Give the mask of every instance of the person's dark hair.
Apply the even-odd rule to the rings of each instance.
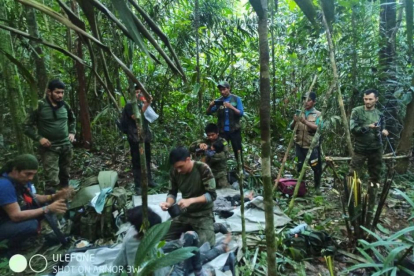
[[[220,153],[224,151],[224,144],[221,142],[223,141],[217,140],[212,144],[216,153]]]
[[[141,89],[136,83],[135,87],[135,91],[136,90],[140,89],[141,91]]]
[[[54,91],[56,89],[65,89],[65,84],[61,81],[59,79],[55,79],[51,81],[50,81],[48,85],[48,89],[51,91]]]
[[[378,90],[371,88],[369,89],[368,89],[364,91],[364,95],[368,95],[372,93],[374,94],[377,99],[379,95],[379,94]]]
[[[219,129],[217,125],[213,123],[209,123],[205,128],[205,132],[206,134],[211,133],[219,133]]]
[[[143,223],[143,215],[142,206],[137,206],[127,211],[127,221],[129,221],[135,228],[138,233],[140,233],[141,228]],[[162,222],[161,217],[156,213],[149,208],[148,209],[148,214],[149,226],[151,227]],[[136,236],[137,238],[141,235],[139,234]]]
[[[188,158],[186,157],[190,157],[190,153],[187,148],[183,147],[177,147],[170,152],[169,159],[171,165],[173,165],[177,162],[182,161],[184,161]]]

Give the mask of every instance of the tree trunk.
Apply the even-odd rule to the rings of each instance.
[[[200,23],[199,4],[199,0],[195,0],[195,23],[194,23],[196,43],[196,65],[197,83],[199,87],[198,94],[198,106],[199,110],[202,110],[202,90],[200,86],[200,58],[199,39],[199,27]]]
[[[403,128],[400,139],[397,149],[397,155],[405,155],[409,153],[413,146],[414,122],[414,91],[411,91],[413,98],[406,108],[406,113],[403,124]],[[410,62],[414,64],[412,60],[413,42],[413,31],[412,33],[413,25],[413,0],[406,0],[406,18],[407,34],[408,50],[407,54]],[[409,162],[409,158],[397,160],[396,166],[395,170],[399,173],[406,173],[408,168]],[[414,86],[414,73],[412,79],[412,86]]]
[[[30,45],[33,47],[32,53],[32,57],[34,61],[38,91],[31,91],[32,97],[31,95],[32,101],[31,105],[35,110],[37,107],[37,102],[38,98],[43,98],[45,95],[45,91],[47,87],[48,81],[47,71],[43,56],[43,51],[39,44],[33,40],[29,40]],[[28,26],[28,31],[31,36],[38,38],[40,38],[36,17],[35,10],[31,7],[25,6],[27,24]],[[34,102],[33,99],[37,99]]]
[[[268,276],[277,275],[276,258],[276,248],[274,228],[273,201],[273,192],[271,180],[271,154],[270,131],[270,97],[271,89],[270,84],[269,61],[268,29],[267,22],[268,4],[266,0],[249,0],[255,10],[259,18],[258,28],[259,38],[260,64],[260,91],[261,95],[260,104],[260,119],[262,154],[261,152],[262,164],[262,176],[264,188],[264,200],[266,225],[265,227],[267,251],[267,266]]]
[[[358,87],[357,83],[358,69],[357,71],[358,51],[358,36],[356,22],[356,14],[357,10],[355,6],[353,4],[352,9],[351,25],[352,27],[352,67],[351,72],[352,76],[351,81],[352,85],[351,90],[351,95],[350,99],[348,103],[347,116],[347,118],[349,118],[353,108],[354,107],[356,102],[360,99]]]
[[[79,84],[77,93],[78,92],[79,105],[80,113],[79,111],[82,133],[81,131],[82,137],[82,141],[84,149],[90,149],[92,145],[92,135],[90,125],[90,121],[89,106],[87,96],[86,82],[85,71],[84,65],[76,61],[75,64],[77,74],[78,84]],[[76,53],[79,58],[83,59],[82,40],[79,35],[76,44]],[[72,0],[72,8],[76,15],[78,13],[78,9],[77,4]]]
[[[385,99],[386,101],[384,111],[387,123],[387,128],[392,146],[395,148],[395,144],[398,138],[398,135],[400,131],[399,125],[400,125],[398,113],[398,101],[394,98],[395,84],[387,82],[390,80],[395,80],[395,52],[396,32],[394,31],[397,25],[396,14],[396,0],[381,0],[380,20],[379,27],[380,38],[379,65],[379,77],[385,90]]]
[[[15,65],[8,61],[8,59],[0,54],[1,58],[0,59],[3,71],[3,78],[5,85],[10,113],[12,126],[14,132],[15,142],[19,153],[32,153],[33,151],[31,141],[24,134],[22,125],[26,117],[25,104],[20,85],[20,79]],[[14,56],[14,50],[12,44],[11,36],[9,32],[0,29],[0,48],[2,49],[12,56]],[[0,5],[0,18],[7,19],[6,9],[4,5]]]
[[[330,29],[326,20],[326,16],[324,14],[323,19],[323,21],[325,28],[326,35],[329,47],[331,66],[332,66],[334,82],[336,84],[338,97],[338,102],[340,109],[346,136],[346,141],[348,149],[349,154],[353,156],[353,149],[349,127],[348,120],[346,114],[342,96],[340,83],[335,58],[335,51],[330,30]]]

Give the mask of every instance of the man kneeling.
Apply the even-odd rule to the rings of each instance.
[[[182,146],[171,151],[169,156],[170,162],[173,167],[170,173],[170,184],[166,202],[159,203],[162,210],[167,211],[176,201],[178,191],[182,192],[182,199],[177,203],[181,210],[181,215],[173,219],[169,231],[165,237],[166,241],[180,238],[181,234],[190,231],[194,231],[198,234],[200,242],[199,246],[208,240],[210,246],[214,246],[215,242],[213,211],[213,201],[217,198],[215,180],[210,168],[204,163],[191,160],[189,151]]]

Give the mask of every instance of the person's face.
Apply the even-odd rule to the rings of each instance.
[[[364,93],[364,97],[363,97],[365,108],[369,110],[375,108],[376,103],[378,100],[374,93],[373,93],[366,95]]]
[[[139,88],[135,90],[136,97],[138,100],[141,93],[141,91]]]
[[[225,87],[220,86],[219,88],[220,94],[224,97],[228,97],[230,94],[230,89]]]
[[[207,134],[207,138],[209,141],[213,141],[217,140],[218,136],[218,133],[212,132],[208,133]]]
[[[37,172],[37,170],[23,170],[19,171],[15,168],[12,169],[13,179],[17,182],[23,185],[25,185],[32,181]]]
[[[186,174],[190,172],[191,172],[192,168],[192,164],[191,159],[190,157],[186,157],[188,158],[184,161],[179,161],[175,163],[174,164],[174,169],[180,174]]]
[[[64,89],[55,88],[57,89],[52,90],[54,91],[48,90],[48,94],[51,101],[55,102],[55,103],[63,101],[64,93]]]
[[[306,101],[306,98],[304,98],[302,99],[306,110],[308,110],[312,108],[315,104],[315,103],[312,99],[308,99],[308,101]]]

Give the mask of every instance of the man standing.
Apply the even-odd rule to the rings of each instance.
[[[71,143],[75,141],[76,123],[74,114],[69,105],[63,100],[65,87],[64,83],[57,79],[49,81],[46,98],[38,101],[38,108],[29,114],[25,123],[25,134],[35,141],[40,143],[39,151],[43,162],[45,180],[47,189],[52,190],[56,189],[59,183],[61,187],[67,187],[69,183],[70,171],[70,165],[73,153]]]
[[[320,119],[319,117],[321,113],[314,108],[316,101],[316,92],[310,92],[309,95],[304,95],[302,98],[304,102],[305,111],[301,118],[294,114],[293,122],[290,126],[293,130],[296,124],[298,125],[295,135],[295,139],[296,155],[298,159],[297,170],[299,174],[303,166],[304,161],[308,152],[313,138],[320,123]],[[315,189],[318,189],[320,186],[322,170],[319,141],[312,151],[309,161],[310,166],[314,172]]]
[[[141,140],[141,136],[138,132],[135,115],[133,109],[132,103],[128,103],[124,108],[124,112],[126,113],[127,123],[128,126],[127,133],[128,140],[130,147],[132,162],[134,179],[135,187],[135,191],[137,195],[141,195],[141,164],[139,152],[139,143]],[[150,166],[151,162],[151,147],[150,143],[151,141],[152,135],[149,129],[148,122],[144,117],[143,126],[143,130],[145,134],[145,138],[144,142],[146,163],[147,166],[148,184],[150,187],[154,187],[155,185],[152,179],[151,168]],[[147,110],[150,105],[143,96],[139,87],[136,84],[135,88],[135,92],[138,104],[138,108],[142,108],[141,109],[143,115]]]
[[[73,189],[63,189],[52,195],[40,195],[36,194],[33,184],[31,182],[37,172],[38,166],[38,160],[32,155],[28,154],[24,154],[18,156],[6,164],[0,171],[0,241],[5,239],[9,240],[9,249],[15,250],[27,239],[37,234],[40,229],[39,222],[43,215],[49,212],[53,213],[62,214],[68,209],[64,200],[71,196]],[[44,205],[43,207],[35,206],[33,200],[33,195],[40,204]]]
[[[388,136],[388,132],[385,128],[385,121],[381,120],[382,116],[381,112],[376,108],[376,104],[378,101],[378,91],[374,89],[369,89],[364,92],[363,99],[365,105],[356,107],[352,111],[350,121],[350,130],[355,139],[354,146],[354,154],[351,161],[350,168],[350,175],[353,175],[355,170],[360,175],[363,166],[366,160],[368,161],[368,170],[370,178],[369,181],[374,185],[380,182],[382,167],[382,154],[383,148],[381,135]]]
[[[211,247],[215,245],[214,219],[213,214],[213,201],[217,198],[215,180],[210,168],[204,163],[191,160],[189,151],[186,148],[180,147],[172,150],[169,156],[170,164],[174,166],[170,173],[169,191],[165,202],[160,203],[162,210],[167,211],[176,201],[178,191],[182,192],[182,199],[177,203],[181,210],[181,215],[173,219],[169,231],[165,237],[167,241],[180,238],[181,234],[190,231],[195,231],[199,237],[199,246],[208,241]]]
[[[215,101],[211,101],[207,109],[207,115],[211,115],[212,113],[217,112],[218,120],[217,122],[219,129],[220,136],[228,141],[230,141],[233,149],[236,160],[238,160],[238,151],[242,152],[241,153],[241,159],[243,163],[241,130],[240,119],[243,115],[243,107],[241,99],[238,96],[231,94],[229,82],[225,81],[221,81],[217,86],[219,90],[222,97]]]
[[[194,142],[190,145],[190,152],[191,152],[197,155],[201,152],[205,155],[206,151],[211,150],[211,146],[217,141],[220,141],[224,145],[224,149],[222,152],[214,154],[210,159],[209,164],[215,179],[217,188],[224,188],[229,186],[227,179],[227,158],[228,152],[227,141],[219,136],[219,130],[217,124],[210,123],[205,127],[205,131],[207,138],[203,140],[199,140]]]

